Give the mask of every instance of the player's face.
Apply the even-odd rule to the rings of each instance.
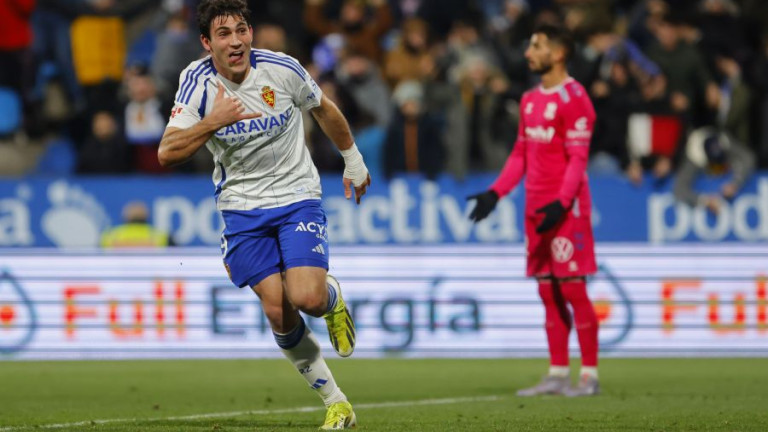
[[[539,74],[543,74],[552,69],[553,62],[552,57],[552,50],[546,34],[534,33],[531,38],[529,45],[525,52],[525,57],[528,62],[529,69],[533,72]]]
[[[250,49],[253,37],[252,29],[242,17],[234,16],[221,16],[213,19],[210,28],[210,40],[201,35],[203,45],[211,54],[216,68],[223,76],[231,81],[240,82],[245,76],[250,67]]]

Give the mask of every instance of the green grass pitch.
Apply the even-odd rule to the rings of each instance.
[[[444,360],[328,360],[337,380],[356,408],[359,431],[768,431],[768,361],[764,359],[606,359],[600,367],[603,394],[595,398],[569,399],[561,397],[515,398],[514,390],[535,383],[547,367],[544,359]],[[13,431],[305,431],[316,430],[325,415],[320,400],[285,360],[169,360],[161,361],[0,362],[0,432]]]

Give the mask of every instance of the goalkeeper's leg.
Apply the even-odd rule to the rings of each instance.
[[[546,394],[563,394],[569,385],[569,366],[568,341],[571,325],[571,317],[557,281],[549,278],[539,278],[539,293],[545,307],[545,326],[550,356],[550,365],[548,373],[538,385],[518,391],[518,396],[532,396]]]
[[[586,282],[584,278],[569,278],[561,281],[563,295],[571,305],[573,309],[577,334],[582,356],[582,367],[580,373],[579,384],[565,394],[571,396],[586,396],[599,394],[599,385],[597,369],[598,361],[598,337],[599,323],[592,303],[587,294]]]

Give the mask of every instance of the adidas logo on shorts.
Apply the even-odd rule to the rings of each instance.
[[[322,255],[325,255],[325,251],[324,248],[322,244],[318,244],[317,246],[312,249],[312,251],[318,253]]]

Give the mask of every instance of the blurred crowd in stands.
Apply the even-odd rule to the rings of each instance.
[[[679,169],[692,179],[696,172],[725,167],[742,171],[745,179],[755,168],[768,168],[768,1],[756,0],[250,0],[255,47],[288,53],[304,64],[325,92],[345,112],[372,173],[387,176],[405,172],[420,172],[430,178],[447,173],[461,179],[469,173],[500,170],[516,139],[519,97],[537,81],[527,68],[524,53],[532,28],[539,23],[561,24],[573,31],[578,48],[569,65],[570,73],[589,90],[599,118],[591,148],[590,172],[623,174],[638,184],[646,173],[663,180]],[[170,170],[157,164],[156,153],[179,82],[179,73],[189,62],[204,56],[195,19],[196,0],[3,0],[0,11],[0,176],[39,174],[211,173],[210,155],[201,151],[192,162]],[[309,116],[305,117],[307,139],[319,170],[340,173],[343,159]],[[692,203],[697,199],[680,192],[679,197]]]

